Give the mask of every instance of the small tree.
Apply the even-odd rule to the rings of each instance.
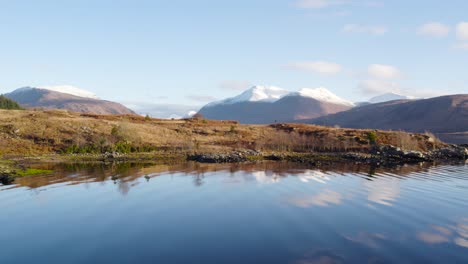
[[[373,132],[368,132],[367,135],[369,142],[374,145],[375,144],[377,143],[377,139],[378,137],[376,132],[372,131]]]

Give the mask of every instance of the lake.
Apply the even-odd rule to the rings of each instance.
[[[19,263],[299,263],[468,263],[468,164],[442,165],[422,164],[389,168],[377,168],[361,165],[346,164],[317,168],[299,164],[274,162],[255,164],[207,164],[187,163],[171,165],[133,164],[109,164],[53,165],[54,173],[50,175],[20,178],[12,185],[0,187],[0,264]],[[52,165],[39,165],[50,169]]]

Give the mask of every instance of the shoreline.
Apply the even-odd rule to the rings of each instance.
[[[49,174],[54,171],[49,170],[33,169],[34,165],[43,164],[78,163],[82,164],[103,163],[139,163],[162,164],[172,164],[188,162],[219,164],[224,163],[255,163],[275,161],[297,163],[319,168],[324,165],[342,164],[344,163],[368,165],[378,167],[393,167],[408,164],[428,163],[443,164],[455,164],[465,163],[468,159],[468,149],[463,146],[453,145],[449,148],[439,149],[428,152],[405,151],[393,146],[378,146],[368,153],[358,152],[312,152],[308,153],[300,152],[263,152],[252,150],[240,150],[228,152],[214,152],[200,153],[184,152],[176,153],[160,152],[134,153],[122,154],[117,152],[100,154],[57,154],[26,156],[12,156],[0,158],[0,183],[5,185],[12,184],[16,178],[44,174]]]

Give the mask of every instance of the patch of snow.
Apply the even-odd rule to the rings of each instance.
[[[272,86],[254,86],[237,96],[208,104],[210,106],[221,104],[232,104],[242,102],[274,102],[280,99],[290,93],[289,91],[278,87]]]
[[[334,94],[325,88],[321,87],[313,89],[309,88],[304,88],[296,92],[292,92],[278,87],[272,86],[254,86],[237,96],[229,98],[223,100],[210,103],[206,106],[210,107],[215,105],[226,104],[231,104],[243,102],[275,102],[284,97],[289,96],[299,96],[312,98],[320,101],[325,102],[350,106],[356,106],[353,102],[343,99]]]
[[[59,92],[76,96],[82,97],[95,99],[99,99],[95,94],[89,91],[82,89],[69,85],[60,85],[56,86],[40,86],[36,88]]]
[[[327,89],[323,87],[313,89],[311,88],[304,88],[295,93],[290,94],[293,95],[298,95],[303,97],[307,97],[315,99],[319,101],[332,103],[337,104],[352,106],[356,105],[352,102],[339,97]]]
[[[191,117],[195,115],[196,113],[197,115],[197,111],[192,111],[194,110],[190,111],[189,111],[186,116],[189,117]]]

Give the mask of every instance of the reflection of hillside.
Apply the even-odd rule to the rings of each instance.
[[[19,178],[16,181],[16,187],[36,188],[54,184],[62,184],[71,185],[94,182],[101,182],[113,180],[125,194],[131,188],[132,184],[126,184],[143,177],[149,180],[160,175],[181,174],[194,178],[194,184],[198,186],[202,185],[206,178],[218,176],[213,172],[222,172],[226,174],[233,174],[238,172],[253,175],[257,182],[270,183],[275,183],[286,177],[293,176],[304,182],[313,181],[328,181],[330,176],[329,171],[339,175],[350,174],[356,174],[370,181],[376,181],[382,173],[400,178],[408,177],[415,172],[427,172],[433,164],[410,165],[391,168],[376,168],[361,164],[341,163],[325,166],[318,168],[305,164],[281,162],[271,162],[236,164],[205,164],[189,162],[185,163],[156,165],[152,164],[126,163],[106,163],[76,164],[40,165],[41,168],[53,169],[55,173],[51,175]],[[369,183],[370,188],[374,185]]]

